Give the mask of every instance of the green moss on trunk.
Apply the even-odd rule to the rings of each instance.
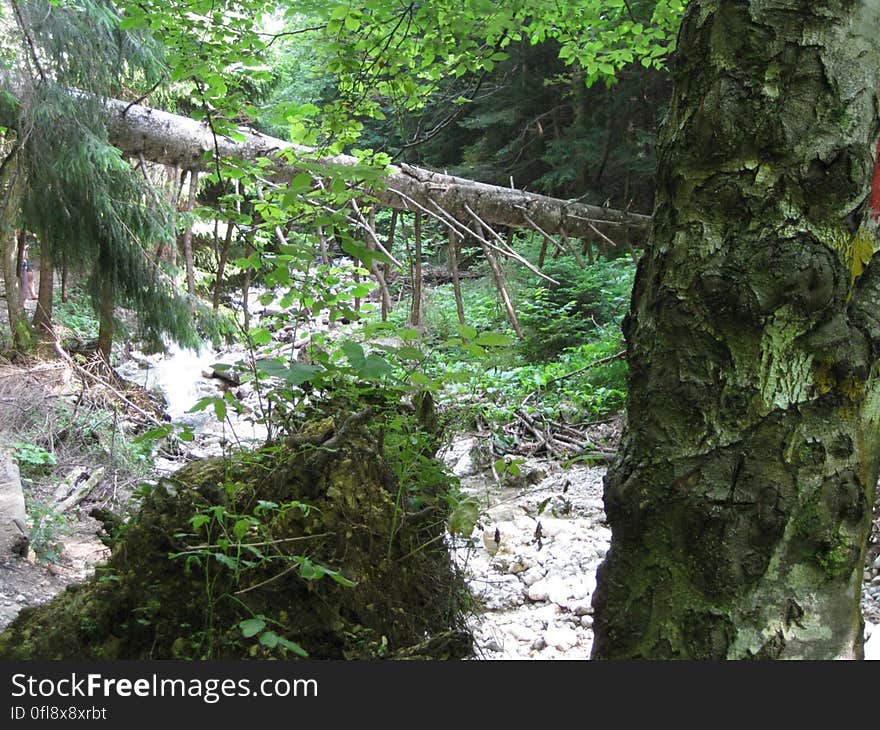
[[[657,202],[651,246],[640,264],[625,330],[629,346],[628,426],[619,455],[606,478],[606,507],[613,536],[594,599],[596,609],[594,658],[824,658],[857,656],[861,649],[860,580],[878,466],[876,403],[880,395],[874,364],[880,348],[878,263],[857,277],[852,243],[869,189],[878,129],[880,54],[870,3],[778,2],[690,2],[679,42],[674,98],[660,138]]]

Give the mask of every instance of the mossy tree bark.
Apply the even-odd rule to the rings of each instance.
[[[869,190],[880,112],[880,7],[874,2],[822,1],[692,0],[685,16],[675,61],[676,91],[660,139],[657,200],[650,248],[640,263],[626,332],[630,365],[628,423],[621,450],[605,481],[605,502],[613,537],[595,595],[595,658],[857,658],[861,652],[860,584],[880,451],[880,263],[875,256],[864,271],[853,259],[872,255],[862,220]]]

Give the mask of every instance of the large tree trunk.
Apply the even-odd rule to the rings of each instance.
[[[860,584],[878,467],[880,416],[880,263],[875,256],[863,274],[854,257],[854,237],[869,190],[878,125],[880,76],[879,9],[874,2],[691,0],[681,32],[673,102],[661,134],[657,196],[651,244],[639,267],[630,315],[625,325],[630,362],[628,424],[619,456],[606,477],[605,502],[613,537],[595,596],[595,658],[828,658],[861,656]]]

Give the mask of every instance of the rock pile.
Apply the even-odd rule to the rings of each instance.
[[[467,491],[483,504],[483,518],[470,540],[455,541],[455,558],[468,575],[468,582],[480,605],[471,620],[478,656],[487,659],[589,659],[593,641],[591,596],[596,586],[596,571],[608,548],[611,535],[605,520],[602,498],[604,467],[574,465],[568,469],[548,460],[529,460],[521,468],[524,473],[542,476],[534,485],[517,488],[499,486],[489,472],[479,468],[479,439],[460,438],[442,456]],[[862,606],[866,627],[865,659],[880,659],[880,519],[878,515],[864,577]]]

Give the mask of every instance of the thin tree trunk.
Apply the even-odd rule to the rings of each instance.
[[[416,210],[414,220],[414,251],[411,270],[412,294],[412,299],[409,324],[413,327],[417,327],[421,326],[422,304],[422,244],[421,213]]]
[[[249,300],[249,296],[252,277],[252,269],[248,268],[243,272],[242,293],[243,319],[243,326],[245,333],[249,332],[250,323]],[[246,241],[244,254],[245,258],[249,258],[254,251],[249,239]]]
[[[585,263],[580,253],[570,240],[565,231],[560,231],[560,236],[565,246],[573,255],[578,265],[582,269],[586,267]]]
[[[61,274],[61,300],[63,303],[67,303],[69,298],[69,269],[66,256],[62,259]]]
[[[319,252],[322,264],[325,266],[330,266],[330,259],[328,250],[327,239],[323,227],[318,227]]]
[[[391,308],[390,294],[382,266],[377,261],[373,260],[370,265],[371,271],[378,284],[380,289],[381,305],[381,317],[382,321],[386,321]],[[375,211],[371,210],[369,216],[369,230],[366,235],[366,247],[370,250],[377,250],[377,242],[374,237],[375,233]]]
[[[639,262],[630,315],[625,322],[629,369],[627,425],[619,452],[605,479],[605,505],[613,538],[594,593],[594,658],[785,659],[859,658],[862,652],[861,583],[880,454],[880,257],[874,256],[863,272],[861,263],[874,252],[874,236],[856,221],[869,194],[880,103],[880,40],[875,3],[690,1],[679,36],[674,97],[658,143],[657,198],[651,244]]]
[[[502,267],[492,252],[482,239],[484,238],[482,226],[478,221],[473,221],[481,238],[480,242],[485,256],[489,264],[509,322],[519,338],[523,338],[523,333],[517,317],[515,309],[506,286],[505,277]]]
[[[182,245],[185,263],[188,292],[191,296],[195,296],[196,293],[192,244],[192,234],[193,222],[189,218],[183,237]],[[189,193],[185,211],[190,214],[194,211],[198,189],[198,172],[194,170],[190,170],[189,175]]]
[[[39,340],[43,342],[54,342],[52,331],[53,302],[54,292],[54,262],[46,242],[41,242],[40,251],[40,273],[37,304],[33,320],[33,327]]]
[[[537,266],[539,269],[544,267],[548,244],[546,237],[542,237],[542,243],[537,262]]]
[[[461,325],[465,325],[465,315],[462,296],[458,266],[458,235],[454,229],[450,227],[448,230],[448,243],[449,261],[452,279],[458,319]]]
[[[5,192],[0,207],[0,243],[3,252],[2,263],[8,321],[9,321],[13,350],[20,353],[26,352],[32,345],[33,337],[22,300],[22,291],[20,279],[19,244],[15,223],[18,212],[23,182],[16,160],[10,160],[6,165],[3,178],[0,182],[0,191]]]
[[[234,220],[227,221],[227,228],[225,236],[218,253],[217,271],[212,300],[212,307],[214,311],[218,311],[222,292],[223,278],[234,231],[235,227]]]
[[[387,240],[386,250],[393,256],[396,228],[398,217],[398,211],[392,209]],[[392,267],[391,262],[386,262],[383,266],[383,277],[389,290],[389,308],[388,315],[391,311],[390,285],[392,274]]]
[[[595,263],[593,254],[592,245],[589,239],[584,238],[582,248],[582,255],[586,255],[588,258],[588,262],[591,267]]]
[[[114,320],[113,315],[115,303],[114,299],[113,286],[109,277],[103,280],[101,287],[101,293],[99,315],[99,329],[97,351],[105,363],[109,366],[111,362],[112,347],[114,334]]]

